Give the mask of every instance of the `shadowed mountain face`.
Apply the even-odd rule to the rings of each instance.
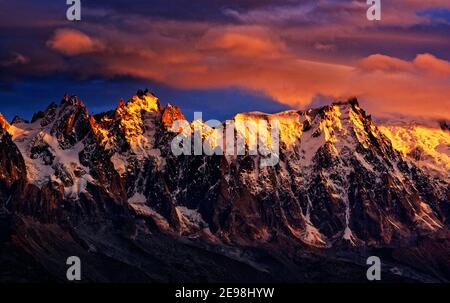
[[[130,101],[119,103],[115,110],[90,117],[84,104],[75,97],[65,97],[60,104],[52,104],[34,116],[31,123],[17,117],[10,123],[0,115],[0,262],[2,269],[0,281],[64,281],[67,256],[78,256],[82,260],[84,281],[117,282],[264,282],[365,281],[367,256],[376,255],[383,261],[383,281],[450,281],[450,248],[449,129],[384,123],[378,127],[355,100],[305,111],[290,111],[277,114],[248,113],[236,115],[234,122],[278,121],[280,128],[280,151],[278,165],[265,167],[260,165],[260,156],[220,156],[174,156],[170,144],[179,133],[171,130],[172,123],[183,118],[180,108],[170,105],[163,108],[157,98],[147,91],[140,91]],[[235,132],[241,135],[248,150],[255,134],[238,127]],[[199,127],[207,133],[212,130],[200,120],[189,127]]]

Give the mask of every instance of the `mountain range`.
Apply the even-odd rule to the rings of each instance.
[[[84,282],[365,282],[368,256],[379,256],[382,262],[382,280],[389,282],[450,282],[450,132],[446,121],[427,123],[407,121],[401,117],[377,120],[364,111],[355,98],[314,109],[268,114],[256,112],[236,114],[233,121],[280,121],[280,145],[279,164],[262,168],[257,155],[227,156],[220,155],[176,156],[171,152],[171,142],[178,133],[171,130],[172,122],[185,118],[180,109],[170,104],[163,106],[157,97],[147,90],[140,91],[127,102],[121,100],[114,111],[92,115],[76,96],[65,96],[59,104],[53,103],[33,116],[30,122],[17,116],[10,122],[0,116],[0,281],[27,282],[64,282],[66,278],[66,260],[70,255],[81,258]],[[237,129],[244,136],[247,148],[253,134]]]

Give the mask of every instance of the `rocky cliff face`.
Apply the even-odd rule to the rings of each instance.
[[[125,269],[131,275],[123,281],[229,281],[245,281],[304,281],[311,277],[318,281],[354,281],[365,277],[365,256],[372,254],[382,255],[386,261],[387,277],[392,280],[444,281],[450,279],[450,248],[448,233],[450,214],[449,167],[449,132],[442,127],[425,132],[403,126],[377,125],[355,100],[305,111],[292,111],[276,114],[249,113],[237,115],[233,121],[278,121],[280,128],[280,152],[277,166],[260,166],[260,156],[249,155],[231,156],[213,155],[175,156],[170,149],[173,138],[187,131],[171,129],[172,122],[185,118],[178,107],[170,105],[164,108],[156,97],[147,91],[140,91],[128,102],[120,101],[115,111],[90,116],[84,104],[75,97],[65,97],[59,105],[51,104],[45,111],[37,113],[30,122],[17,118],[11,125],[0,116],[0,205],[7,230],[2,237],[2,254],[12,250],[20,264],[31,262],[36,271],[56,279],[64,279],[65,255],[79,255],[91,262],[87,277],[93,281],[116,281],[115,273]],[[243,140],[248,152],[256,134],[237,126],[236,132]],[[189,125],[189,131],[195,131],[197,125],[211,135],[211,129],[200,120]],[[209,144],[223,146],[212,139]]]

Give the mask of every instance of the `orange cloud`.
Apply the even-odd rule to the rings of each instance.
[[[103,44],[98,40],[90,37],[84,33],[76,30],[70,29],[57,29],[52,38],[47,41],[47,46],[65,55],[71,56],[91,53],[100,51],[104,49]]]
[[[379,54],[372,55],[362,60],[360,64],[361,68],[371,71],[378,70],[388,72],[414,72],[419,73],[425,71],[438,76],[450,76],[450,62],[437,58],[430,54],[418,54],[415,59],[411,62]]]
[[[216,59],[221,61],[212,65],[211,55],[182,66],[176,65],[176,72],[172,71],[173,66],[164,64],[160,66],[153,64],[145,66],[140,61],[114,62],[110,67],[110,72],[157,80],[179,88],[194,88],[203,89],[236,86],[251,90],[263,92],[278,101],[301,109],[308,105],[317,94],[341,98],[356,95],[362,98],[362,102],[374,114],[396,111],[414,115],[419,114],[429,116],[450,117],[450,81],[448,76],[436,75],[437,71],[445,71],[445,67],[448,62],[422,55],[417,56],[416,60],[411,62],[380,55],[363,60],[363,67],[311,61],[297,58],[290,54],[285,54],[275,59],[254,58],[254,60],[241,61],[222,56]],[[437,65],[439,61],[444,61],[444,65]]]
[[[67,55],[88,54],[96,64],[96,70],[77,66],[69,67],[86,76],[102,74],[106,77],[129,76],[156,81],[173,87],[187,89],[203,89],[235,87],[261,92],[280,102],[299,109],[306,107],[319,95],[340,98],[356,95],[367,109],[375,114],[382,114],[386,112],[401,112],[407,114],[450,118],[450,91],[449,62],[429,54],[419,54],[411,61],[381,54],[374,54],[357,61],[326,57],[326,52],[317,52],[314,47],[313,37],[318,37],[319,41],[333,41],[319,36],[325,33],[319,28],[308,36],[307,44],[316,53],[312,57],[305,46],[293,49],[284,35],[288,32],[281,32],[261,26],[230,25],[225,26],[202,23],[174,24],[155,20],[147,31],[133,34],[109,28],[98,28],[100,40],[75,31],[59,30],[49,43],[50,47]],[[108,49],[107,55],[97,51]],[[184,32],[177,30],[184,24]],[[74,45],[68,42],[81,41]]]
[[[450,77],[450,62],[436,58],[436,57],[430,54],[420,54],[422,55],[418,55],[414,61],[414,65],[430,72],[437,75],[446,76]]]
[[[371,71],[377,70],[387,72],[411,71],[414,69],[411,63],[404,60],[399,59],[379,54],[375,54],[361,60],[360,67],[366,70]]]
[[[281,51],[285,50],[285,45],[278,40],[273,38],[271,32],[259,27],[234,27],[232,28],[218,28],[210,30],[204,35],[197,45],[200,50],[207,51],[216,51],[225,52],[229,55],[239,57],[246,57],[250,58],[261,57],[273,57],[278,56]]]

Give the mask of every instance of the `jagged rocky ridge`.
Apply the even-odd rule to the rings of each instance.
[[[358,281],[365,278],[365,257],[371,254],[381,255],[386,260],[385,275],[390,280],[446,281],[450,279],[450,246],[448,229],[450,214],[449,167],[449,135],[446,129],[439,130],[439,141],[428,150],[402,147],[397,126],[377,125],[355,100],[304,111],[291,111],[270,115],[259,113],[238,114],[234,121],[279,120],[281,125],[280,138],[281,149],[279,165],[272,167],[260,167],[258,156],[173,156],[170,147],[171,140],[178,134],[170,130],[173,121],[185,118],[179,108],[170,104],[163,108],[157,98],[147,91],[140,91],[128,102],[120,101],[116,110],[90,117],[84,104],[74,96],[64,98],[60,104],[51,104],[45,111],[35,114],[30,122],[16,117],[11,124],[0,116],[0,223],[5,227],[1,233],[1,263],[31,266],[40,278],[61,280],[65,278],[65,257],[77,254],[88,261],[87,281]],[[237,128],[249,143],[251,134]],[[18,280],[13,271],[3,280]],[[126,269],[127,276],[118,275]]]

